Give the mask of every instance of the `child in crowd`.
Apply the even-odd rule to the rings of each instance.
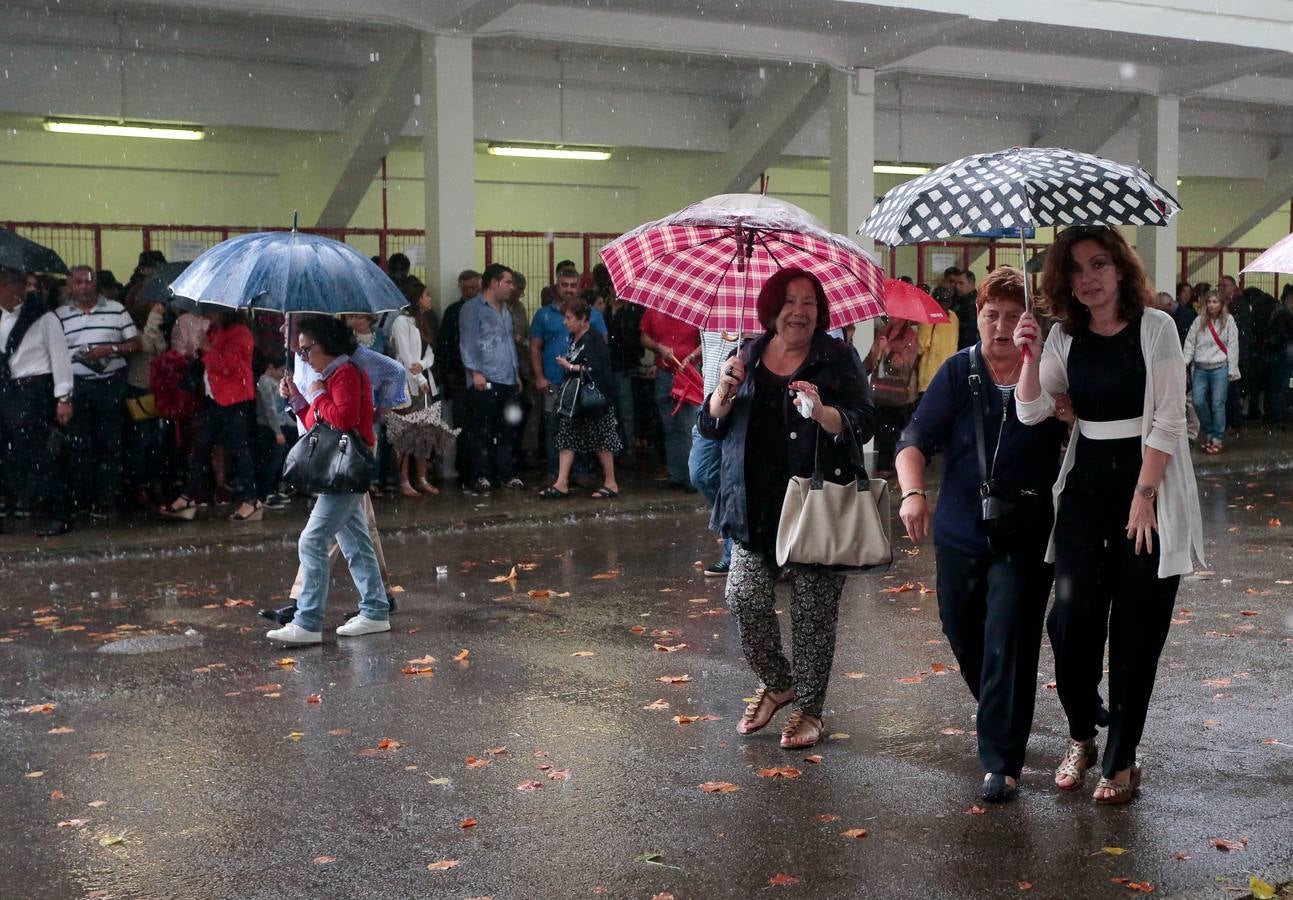
[[[286,455],[298,436],[295,420],[288,411],[286,402],[280,395],[279,386],[285,374],[284,364],[279,360],[272,360],[257,382],[256,425],[256,469],[257,493],[267,508],[274,509],[286,507],[292,499],[290,495],[279,492],[280,477]]]

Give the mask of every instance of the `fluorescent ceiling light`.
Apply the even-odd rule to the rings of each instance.
[[[875,164],[872,171],[877,174],[908,175],[922,175],[927,174],[931,171],[930,167],[914,165],[888,164]]]
[[[545,146],[489,144],[486,151],[492,155],[512,157],[595,161],[606,161],[612,156],[610,150],[591,148],[567,148],[559,146]]]
[[[204,139],[205,133],[202,128],[157,125],[64,119],[45,119],[43,126],[46,131],[60,133],[195,141]]]

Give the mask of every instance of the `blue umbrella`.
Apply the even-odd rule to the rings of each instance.
[[[242,309],[249,308],[285,313],[319,313],[324,314],[365,313],[377,314],[403,308],[407,301],[388,276],[365,256],[342,241],[294,231],[252,233],[228,239],[204,252],[171,284],[171,294],[200,302]]]

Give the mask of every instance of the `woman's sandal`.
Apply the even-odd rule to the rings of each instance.
[[[553,486],[549,486],[539,492],[538,496],[542,499],[548,500],[559,499],[563,499],[569,497],[569,491],[564,492],[557,489]]]
[[[424,479],[422,479],[414,483],[413,487],[419,492],[429,495],[438,495],[441,491]]]
[[[1087,771],[1097,763],[1098,752],[1093,738],[1085,741],[1071,740],[1069,747],[1055,774],[1055,784],[1062,791],[1075,791],[1081,788]],[[1060,779],[1065,777],[1073,779],[1073,784],[1061,784]]]
[[[795,750],[811,747],[819,741],[824,727],[824,720],[820,717],[808,714],[802,710],[795,710],[783,728],[780,743],[781,748]]]
[[[228,517],[228,521],[238,523],[259,521],[263,519],[264,508],[260,499],[251,504],[253,508],[251,512],[245,514],[239,513],[243,506],[248,505],[247,503],[243,503]]]
[[[618,491],[602,486],[596,490],[590,495],[593,499],[608,500],[618,498]]]
[[[1141,783],[1142,771],[1140,767],[1132,765],[1129,769],[1129,779],[1125,784],[1103,776],[1098,783],[1093,798],[1096,803],[1107,805],[1118,805],[1127,803],[1135,796]],[[1110,791],[1104,796],[1096,796],[1103,791]]]
[[[180,495],[171,503],[159,509],[160,514],[166,517],[190,521],[194,519],[199,505],[192,499],[185,495]],[[182,506],[175,506],[182,501]]]
[[[408,498],[417,498],[421,496],[420,492],[411,484],[406,481],[402,481],[399,486],[399,491],[402,496]]]
[[[753,700],[748,704],[742,717],[737,726],[738,733],[745,735],[752,734],[767,726],[778,711],[795,700],[793,691],[787,691],[785,700],[777,701],[771,692],[765,687],[759,687],[756,692]]]

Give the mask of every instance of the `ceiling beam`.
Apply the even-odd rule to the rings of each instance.
[[[475,32],[517,5],[517,0],[460,0],[452,4],[454,8],[441,16],[439,22],[440,28],[471,32]]]
[[[1105,92],[1082,95],[1073,106],[1058,117],[1033,143],[1040,147],[1060,147],[1086,153],[1096,153],[1120,130],[1132,120],[1138,108],[1138,101],[1136,95]]]
[[[906,58],[933,48],[948,45],[971,36],[983,30],[987,23],[965,16],[946,18],[890,32],[886,31],[860,39],[854,39],[849,43],[852,55],[850,66],[878,69],[895,64]]]
[[[754,180],[780,157],[788,144],[822,106],[829,91],[829,81],[826,68],[811,69],[783,69],[772,75],[763,93],[751,103],[747,111],[731,130],[730,147],[719,166],[715,181],[723,184],[722,194],[747,191]]]
[[[1269,52],[1228,58],[1208,63],[1179,65],[1165,68],[1161,71],[1160,78],[1159,95],[1184,96],[1231,82],[1241,77],[1256,75],[1274,68],[1293,62],[1293,55],[1280,52]]]
[[[347,226],[372,183],[374,174],[413,112],[421,80],[421,46],[419,36],[411,31],[394,35],[387,41],[365,77],[347,111],[352,117],[344,130],[332,140],[333,146],[325,164],[324,183],[332,182],[334,186],[316,221],[316,227],[339,228]]]

